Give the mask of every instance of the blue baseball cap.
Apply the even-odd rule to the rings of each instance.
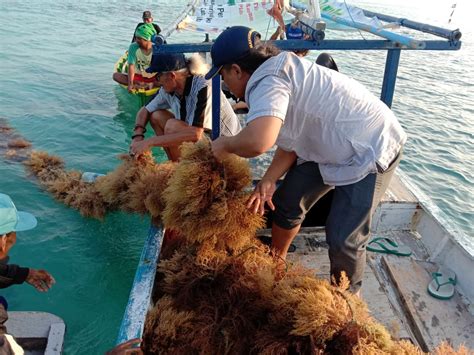
[[[163,53],[159,52],[153,54],[151,63],[150,67],[146,69],[146,72],[151,73],[160,73],[172,71],[176,71],[187,67],[186,63],[186,59],[183,53]]]
[[[37,224],[37,219],[31,214],[26,212],[18,211],[10,197],[8,195],[0,193],[0,236],[12,232],[16,232],[29,230],[35,228]]]
[[[206,80],[213,78],[222,68],[226,64],[231,63],[243,57],[249,53],[250,49],[255,47],[258,38],[260,40],[260,34],[256,31],[250,28],[243,26],[234,26],[226,29],[217,37],[211,48],[212,68],[205,76]]]

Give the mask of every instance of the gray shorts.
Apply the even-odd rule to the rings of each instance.
[[[326,239],[329,246],[329,254],[331,262],[331,274],[338,279],[341,271],[345,271],[351,281],[354,292],[360,288],[365,260],[365,248],[368,241],[372,214],[380,201],[389,184],[394,172],[400,161],[402,153],[400,152],[391,164],[387,170],[369,174],[359,182],[348,185],[335,187],[324,184],[317,163],[307,162],[291,167],[284,180],[275,193],[272,200],[276,208],[273,217],[273,222],[278,226],[284,229],[292,229],[302,224],[307,213],[316,202],[333,188],[335,189],[328,217],[326,221]]]

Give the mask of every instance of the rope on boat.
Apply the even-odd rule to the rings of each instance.
[[[178,16],[174,22],[170,25],[166,31],[162,34],[165,39],[167,38],[178,29],[179,24],[186,18],[191,11],[194,11],[196,6],[199,2],[199,0],[191,0],[186,7]]]

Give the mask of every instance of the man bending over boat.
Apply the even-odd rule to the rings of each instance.
[[[16,242],[16,233],[22,231],[33,229],[37,224],[36,218],[30,213],[18,211],[10,197],[8,195],[0,193],[0,288],[6,288],[15,284],[21,284],[25,282],[31,285],[41,292],[48,291],[55,282],[54,278],[46,270],[39,270],[21,267],[17,265],[8,264],[9,257],[8,256],[9,250],[13,247]],[[4,323],[8,320],[6,300],[0,296],[0,335],[6,335],[6,330]]]
[[[183,54],[159,53],[153,56],[152,64],[148,70],[152,72],[158,72],[156,77],[161,88],[154,99],[137,113],[130,151],[131,154],[137,156],[154,147],[163,147],[171,161],[179,161],[180,154],[179,147],[182,142],[197,142],[204,134],[212,131],[212,93],[211,82],[205,79],[203,75],[207,72],[208,67],[198,54],[187,60]],[[221,91],[221,120],[220,131],[222,135],[229,136],[237,134],[241,128],[239,121],[225,97]],[[148,121],[155,132],[155,136],[145,139],[146,126]]]
[[[113,73],[113,80],[123,85],[127,85],[129,91],[132,92],[137,87],[143,87],[147,86],[154,87],[156,83],[155,77],[156,73],[150,72],[146,72],[150,65],[153,52],[152,43],[152,37],[157,34],[152,24],[147,23],[138,27],[135,33],[136,38],[136,42],[130,44],[128,52],[128,74],[120,73]]]
[[[385,191],[399,162],[406,134],[390,109],[358,82],[338,72],[313,63],[290,52],[281,52],[269,43],[260,43],[257,33],[248,27],[236,26],[223,31],[213,44],[211,51],[213,67],[207,75],[208,79],[219,73],[232,92],[238,97],[244,98],[249,107],[246,127],[234,137],[220,137],[212,143],[213,154],[220,160],[233,153],[243,157],[254,157],[264,153],[276,144],[277,148],[271,164],[249,200],[248,207],[263,215],[265,202],[273,211],[272,246],[276,254],[285,260],[289,246],[298,232],[307,212],[321,197],[334,188],[335,192],[326,225],[326,237],[329,249],[331,279],[338,281],[343,271],[350,278],[352,292],[359,294],[366,260],[366,251],[372,214]],[[276,182],[285,174],[285,178],[277,189]]]

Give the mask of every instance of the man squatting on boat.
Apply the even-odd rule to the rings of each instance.
[[[156,78],[161,88],[155,98],[137,113],[130,151],[132,155],[137,156],[154,147],[163,147],[171,161],[177,161],[180,156],[179,146],[183,142],[189,141],[194,142],[198,141],[204,134],[212,131],[212,92],[211,81],[205,79],[203,75],[207,72],[208,67],[200,56],[196,55],[188,59],[181,53],[177,54],[169,53],[158,53],[153,55],[151,65],[147,71],[157,73]],[[220,131],[223,136],[236,135],[241,129],[240,123],[229,102],[221,91]],[[149,121],[156,135],[147,139],[143,137]]]
[[[224,31],[218,36],[211,49],[213,67],[205,77],[209,79],[219,73],[234,95],[245,100],[249,107],[246,126],[237,136],[217,138],[211,145],[215,158],[222,159],[232,153],[244,157],[254,157],[264,153],[276,144],[277,149],[269,167],[249,200],[248,207],[263,215],[265,202],[274,211],[272,231],[272,246],[277,254],[285,260],[289,246],[298,232],[308,210],[331,189],[335,189],[331,207],[326,223],[326,237],[329,249],[331,279],[338,281],[343,271],[349,277],[352,292],[359,294],[366,260],[366,246],[369,239],[371,216],[384,193],[399,162],[403,145],[406,141],[406,134],[390,109],[358,82],[338,72],[315,64],[290,52],[281,52],[271,44],[260,42],[260,35],[248,27],[236,26]],[[286,173],[284,180],[277,189],[275,182]]]

